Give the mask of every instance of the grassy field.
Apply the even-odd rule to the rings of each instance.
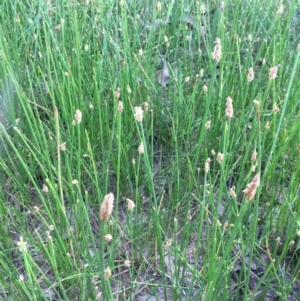
[[[2,0],[0,4],[0,299],[21,301],[64,300],[150,300],[221,300],[300,300],[300,91],[299,87],[300,27],[300,4],[297,0],[281,1],[258,0],[155,1],[135,0],[44,0],[18,1]]]

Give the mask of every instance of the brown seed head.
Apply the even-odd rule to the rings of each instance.
[[[223,160],[224,156],[223,154],[219,152],[217,156],[217,160],[220,164]]]
[[[269,76],[269,80],[273,80],[277,77],[278,67],[279,66],[275,66],[271,68],[270,69]]]
[[[49,191],[49,189],[47,185],[43,184],[42,189],[42,190],[44,193],[48,193]]]
[[[265,125],[265,129],[268,130],[270,129],[270,124],[268,120]]]
[[[258,173],[247,186],[247,188],[243,190],[243,192],[245,195],[246,200],[248,201],[252,200],[255,196],[258,185],[259,187],[260,181],[260,173]]]
[[[113,238],[111,234],[108,234],[104,236],[104,240],[107,242],[110,242]]]
[[[105,270],[105,276],[107,279],[111,277],[111,271],[110,267],[107,267]]]
[[[113,209],[114,196],[113,193],[110,193],[106,195],[103,202],[102,202],[100,210],[100,220],[105,222],[109,220],[111,214]]]
[[[140,154],[144,154],[144,145],[142,141],[138,148],[139,155]]]
[[[115,92],[115,96],[118,101],[120,97],[120,88],[118,87]]]
[[[204,170],[206,174],[209,172],[211,159],[209,158],[207,158],[204,166]]]
[[[134,116],[137,122],[142,122],[143,118],[143,109],[140,107],[138,106],[134,108]]]
[[[124,105],[122,101],[118,101],[118,108],[117,109],[119,113],[122,113],[124,108]]]
[[[230,195],[232,198],[236,198],[237,197],[236,194],[235,190],[235,186],[232,186],[230,189]]]
[[[131,261],[127,259],[124,261],[124,263],[125,267],[129,268],[131,264]]]
[[[156,8],[158,12],[161,12],[162,10],[162,5],[160,1],[159,0],[156,4]]]
[[[128,198],[126,199],[127,203],[127,207],[129,211],[133,211],[135,207],[135,203],[130,199]]]
[[[232,118],[233,116],[233,108],[232,101],[231,97],[227,97],[226,108],[225,113],[228,118]]]
[[[211,121],[209,120],[208,120],[205,125],[206,130],[207,129],[210,129],[211,125]]]
[[[254,78],[254,70],[251,66],[251,68],[249,68],[247,76],[247,80],[248,82],[252,82]]]
[[[145,102],[144,105],[144,111],[148,112],[147,111],[149,110],[149,106],[148,102]]]
[[[284,4],[283,6],[282,1],[280,1],[278,8],[276,12],[276,14],[281,15],[283,13],[284,9]]]
[[[81,111],[77,109],[75,113],[75,121],[77,124],[81,123],[82,119],[82,112]]]
[[[221,41],[220,38],[217,38],[216,41],[216,45],[215,43],[213,54],[212,52],[212,57],[214,61],[218,63],[218,61],[219,63],[222,55],[221,45]]]
[[[254,150],[251,156],[251,160],[252,162],[256,161],[257,157],[257,152],[258,151]]]

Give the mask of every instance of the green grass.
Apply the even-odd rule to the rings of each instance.
[[[222,1],[195,1],[163,1],[159,2],[138,0],[108,1],[15,1],[3,0],[0,7],[0,299],[6,300],[148,300],[152,296],[158,300],[299,300],[300,172],[300,100],[299,80],[300,6],[297,0],[286,2],[282,15],[277,13],[281,2],[264,0]],[[114,208],[109,221],[101,221],[99,215],[101,203],[110,191],[114,194]],[[260,174],[260,184],[253,199],[249,201],[243,192],[256,174]],[[212,58],[217,39],[221,41],[222,56],[218,63]],[[232,99],[233,117],[225,115],[228,96]],[[136,120],[135,107],[143,108],[143,121]],[[270,69],[278,65],[277,77],[270,80]],[[249,83],[247,76],[249,68],[254,69],[254,79]],[[127,208],[127,198],[136,204],[132,211]],[[164,67],[166,79],[161,79],[158,74]],[[109,243],[103,239],[109,233],[113,238]],[[74,115],[81,111],[82,120]]]

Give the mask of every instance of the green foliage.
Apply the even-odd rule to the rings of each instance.
[[[294,0],[285,5],[280,15],[280,1],[163,1],[159,2],[131,1],[12,1],[4,0],[0,7],[0,228],[0,295],[3,300],[101,300],[114,300],[143,300],[140,296],[155,295],[160,300],[252,300],[256,298],[297,298],[299,261],[300,122],[298,78],[299,74],[299,4]],[[107,223],[99,220],[99,209],[105,195],[113,191],[115,202],[112,217]],[[248,201],[244,193],[247,186],[258,172],[261,178],[255,196]],[[143,121],[137,119],[136,106],[143,109]],[[221,47],[220,60],[214,56],[219,40]],[[136,204],[131,212],[127,207],[127,197]],[[232,98],[233,116],[229,114],[228,98]],[[104,241],[105,234],[112,234],[112,242]],[[278,68],[276,77],[271,79],[271,69]],[[249,79],[249,68],[254,70],[254,79]],[[111,277],[107,277],[107,266],[113,271]]]

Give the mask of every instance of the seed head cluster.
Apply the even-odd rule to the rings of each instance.
[[[144,154],[144,144],[142,141],[138,148],[139,155],[140,154]]]
[[[110,266],[109,268],[108,266],[105,270],[105,276],[108,280],[110,278],[112,273],[111,272]]]
[[[104,240],[107,242],[110,242],[113,238],[111,234],[108,234],[104,236]]]
[[[254,70],[251,66],[251,68],[249,68],[247,76],[247,80],[248,82],[252,82],[254,78]]]
[[[257,157],[257,152],[258,151],[254,150],[251,156],[251,161],[254,162],[256,161]]]
[[[245,195],[246,200],[249,201],[253,199],[255,197],[256,191],[260,183],[260,173],[259,173],[255,175],[255,176],[252,180],[247,186],[247,188],[243,190],[243,192]]]
[[[233,108],[232,101],[231,97],[227,97],[226,108],[225,113],[228,118],[233,118]]]
[[[205,127],[207,130],[210,129],[211,125],[211,121],[209,120],[208,120],[205,125]]]
[[[277,77],[278,67],[279,66],[275,66],[271,68],[269,74],[269,80],[273,80]]]
[[[284,9],[284,4],[283,6],[282,1],[280,1],[278,8],[276,12],[276,14],[281,15],[283,13]]]
[[[43,184],[42,189],[42,190],[44,193],[48,193],[49,191],[49,189],[47,185]]]
[[[219,63],[222,55],[221,42],[220,38],[217,38],[216,41],[212,55],[213,60],[217,63]]]
[[[145,102],[143,108],[144,106],[144,110],[146,113],[149,109],[149,103],[147,102]]]
[[[128,198],[126,199],[127,203],[127,208],[129,211],[133,211],[135,207],[135,203],[130,199]]]
[[[108,193],[104,198],[104,200],[101,205],[100,212],[100,220],[104,222],[108,221],[112,213],[114,200],[114,196],[113,193]]]
[[[81,111],[77,109],[75,113],[75,121],[78,125],[79,124],[82,122],[82,112]]]
[[[236,198],[237,197],[236,194],[235,190],[235,186],[232,186],[230,189],[230,195],[232,198]]]
[[[142,122],[143,118],[143,111],[142,107],[138,106],[134,108],[134,116],[137,122]]]
[[[204,166],[204,170],[206,174],[209,172],[211,159],[209,158],[207,158]]]
[[[18,246],[20,251],[22,252],[26,252],[27,250],[27,242],[24,241],[22,236],[20,236],[20,238],[18,242],[17,241],[17,246]]]
[[[162,10],[162,5],[160,1],[159,0],[156,4],[156,8],[158,12],[161,12]]]
[[[219,152],[217,156],[217,160],[220,164],[223,160],[224,158],[224,155],[223,154]]]
[[[118,104],[118,108],[117,109],[119,113],[122,113],[124,108],[124,105],[122,101],[119,101]]]

